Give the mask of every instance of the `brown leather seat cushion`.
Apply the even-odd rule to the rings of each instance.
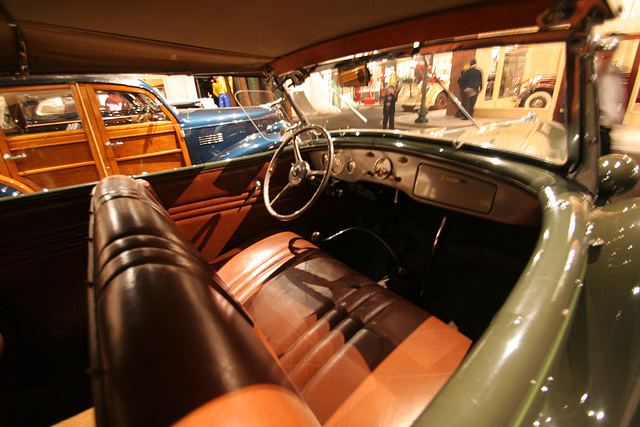
[[[427,313],[342,264],[306,240],[290,232],[276,233],[232,255],[216,273],[200,256],[152,194],[135,181],[125,177],[109,177],[96,186],[93,204],[90,279],[94,282],[92,302],[94,309],[93,369],[99,373],[94,389],[98,402],[95,415],[113,423],[158,424],[173,422],[192,411],[182,422],[193,425],[215,416],[219,423],[224,415],[258,422],[249,410],[231,415],[232,409],[248,405],[282,414],[297,414],[307,423],[366,425],[397,425],[413,423],[457,367],[470,345],[470,340]]]
[[[369,425],[407,425],[417,418],[460,363],[470,345],[470,340],[429,314],[339,262],[309,242],[290,232],[282,232],[263,239],[237,253],[217,271],[219,275],[250,314],[273,348],[287,374],[322,423]]]

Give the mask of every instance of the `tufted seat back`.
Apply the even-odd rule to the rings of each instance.
[[[240,423],[248,425],[407,425],[413,422],[455,370],[470,345],[469,340],[434,317],[342,264],[309,242],[290,232],[274,234],[233,252],[233,256],[224,257],[216,272],[201,256],[170,217],[149,188],[142,183],[118,175],[102,180],[93,191],[89,264],[93,388],[97,421],[106,425],[165,425],[179,422],[185,425]]]
[[[208,265],[199,255],[149,192],[140,184],[126,177],[114,177],[99,184],[93,193],[89,277],[93,285],[90,292],[93,387],[97,424],[124,426],[153,426],[173,424],[202,405],[218,415],[218,422],[241,422],[252,424],[263,417],[264,413],[251,413],[259,407],[253,405],[241,411],[222,410],[235,400],[249,402],[258,398],[278,404],[293,416],[279,421],[295,420],[294,424],[313,425],[316,421],[257,333],[251,320]]]

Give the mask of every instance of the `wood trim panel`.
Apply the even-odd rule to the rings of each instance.
[[[178,143],[183,154],[185,162],[185,166],[191,166],[192,164],[187,147],[186,142],[183,136],[183,132],[181,126],[177,123],[173,124],[174,130],[178,137]]]
[[[120,172],[115,157],[112,150],[108,150],[105,144],[109,139],[99,108],[98,101],[93,86],[89,84],[83,84],[81,89],[87,121],[91,123],[93,140],[97,151],[104,165],[106,175],[119,174]]]
[[[0,176],[9,176],[9,170],[5,162],[3,157],[4,155],[4,150],[0,149]]]
[[[23,193],[28,193],[42,190],[42,188],[33,183],[29,182],[22,182],[22,180],[14,179],[8,177],[4,175],[0,175],[0,184],[8,185],[19,190]]]
[[[95,123],[90,120],[91,115],[88,110],[86,96],[86,90],[82,90],[86,85],[80,85],[76,83],[71,86],[77,99],[77,104],[78,112],[85,126],[90,149],[97,165],[98,172],[101,178],[110,175],[108,166],[106,163],[106,157],[103,148],[101,151],[101,144],[99,144],[96,135],[96,130]]]
[[[19,176],[17,168],[14,161],[6,160],[4,158],[5,155],[11,155],[11,151],[8,144],[3,132],[0,130],[0,172],[1,174],[15,178]]]
[[[111,127],[106,126],[101,114],[95,90],[116,90],[147,95],[153,99],[157,98],[155,94],[144,89],[121,85],[103,85],[97,84],[91,86],[87,91],[93,112],[93,118],[105,144],[113,139],[124,138],[130,139],[135,138],[146,138],[150,136],[158,136],[164,134],[172,134],[176,140],[177,151],[171,150],[165,150],[137,156],[117,157],[114,149],[105,146],[105,151],[115,173],[121,173],[117,163],[127,160],[169,154],[180,153],[185,167],[192,164],[179,122],[171,111],[163,104],[158,105],[167,117],[169,121],[119,125]]]
[[[18,135],[6,138],[4,133],[0,132],[0,151],[3,155],[14,155],[15,151],[33,149],[44,147],[52,147],[59,145],[83,143],[87,143],[90,134],[90,130],[82,116],[79,110],[79,116],[84,129],[69,131],[45,132],[40,134]],[[15,160],[5,160],[4,157],[0,163],[0,173],[10,177],[25,185],[38,191],[42,188],[37,184],[21,177],[28,175],[32,175],[32,171],[21,171],[18,167]],[[12,87],[2,88],[2,93],[17,93],[27,91],[70,90],[74,96],[77,104],[81,104],[81,99],[74,85],[64,84],[56,85],[43,85],[24,87]],[[47,168],[38,170],[41,172],[46,172]]]
[[[20,176],[26,176],[39,174],[58,171],[89,166],[97,165],[95,161],[90,161],[88,162],[83,162],[63,165],[59,166],[55,166],[37,169],[31,169],[27,171],[23,171],[19,172]]]
[[[87,142],[86,133],[82,130],[74,130],[72,131],[64,131],[62,135],[58,132],[53,134],[49,133],[45,133],[33,135],[21,135],[7,138],[8,146],[12,151],[45,147],[52,147],[72,143],[83,142]]]
[[[1,92],[4,93],[8,93],[19,92],[27,90],[29,91],[52,90],[60,90],[69,89],[70,85],[65,83],[63,84],[41,85],[26,86],[6,87],[2,87]]]
[[[30,187],[39,189],[48,180],[47,187],[55,188],[57,178],[41,176],[51,172],[59,172],[69,169],[75,169],[77,174],[85,173],[79,169],[89,167],[96,168],[89,179],[103,178],[109,175],[122,173],[119,162],[159,158],[163,156],[172,157],[171,161],[172,167],[191,166],[191,162],[179,122],[163,103],[160,107],[167,117],[168,121],[123,125],[107,128],[102,117],[98,100],[94,88],[105,90],[121,90],[125,92],[144,94],[155,100],[156,95],[149,91],[124,85],[114,85],[83,83],[71,84],[42,85],[25,87],[4,88],[2,93],[18,93],[26,91],[53,90],[71,91],[76,101],[77,113],[84,129],[54,132],[46,132],[24,135],[18,135],[6,138],[3,133],[0,137],[0,174]],[[49,163],[36,156],[23,159],[4,159],[4,155],[16,156],[16,151],[46,149],[62,154],[66,153],[64,145],[69,145],[70,150],[66,159],[62,157]],[[130,140],[129,150],[121,150],[106,144],[114,139]],[[24,178],[31,175],[35,179],[45,180],[37,184]],[[139,169],[130,166],[123,169],[133,173]],[[154,171],[161,170],[160,164],[150,167]],[[80,157],[74,155],[75,150]],[[140,153],[135,152],[139,147]]]
[[[72,130],[64,130],[11,136],[7,138],[3,133],[1,137],[0,147],[3,154],[18,155],[21,151],[28,156],[20,159],[3,159],[2,172],[29,187],[39,190],[44,187],[53,188],[95,180],[106,176],[106,171],[92,141],[93,129],[90,123],[86,119],[86,113],[82,94],[79,90],[78,84],[59,84],[9,88],[3,88],[3,93],[13,93],[45,91],[70,91],[75,100],[82,129]],[[50,162],[41,156],[35,155],[41,150],[46,150],[49,154]],[[64,177],[64,171],[73,169],[75,178]],[[67,153],[67,158],[57,156]],[[56,176],[46,176],[54,172]],[[65,150],[68,145],[69,151]]]
[[[130,124],[109,127],[106,128],[109,139],[120,138],[144,137],[150,134],[154,134],[170,133],[175,134],[175,129],[172,123],[162,122],[152,122],[148,123]]]

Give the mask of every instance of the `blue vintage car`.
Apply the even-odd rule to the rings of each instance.
[[[281,141],[280,131],[289,124],[278,110],[262,107],[232,107],[220,109],[190,109],[178,111],[192,163],[197,164],[251,154],[271,149],[278,145]]]
[[[271,105],[230,107],[226,108],[176,110],[155,90],[139,78],[120,76],[70,76],[64,77],[47,76],[23,78],[0,78],[0,117],[5,144],[0,162],[0,196],[13,195],[83,183],[114,174],[138,175],[179,167],[210,162],[221,157],[228,158],[236,153],[249,154],[272,148],[280,140],[280,131],[286,124],[280,111]]]

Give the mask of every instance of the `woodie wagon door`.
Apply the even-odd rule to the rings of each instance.
[[[87,85],[86,90],[94,115],[92,119],[105,144],[107,156],[113,172],[128,175],[137,175],[187,166],[191,164],[179,123],[175,117],[151,92],[141,89],[124,86],[102,85]]]
[[[24,188],[36,191],[95,181],[109,174],[105,167],[98,143],[87,120],[87,112],[83,105],[78,84],[65,84],[61,85],[0,88],[0,104],[2,132],[0,136],[0,150],[2,154],[0,173],[24,184]]]

